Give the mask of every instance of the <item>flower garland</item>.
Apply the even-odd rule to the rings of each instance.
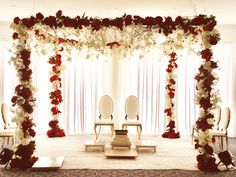
[[[25,28],[26,27],[22,27],[23,30],[18,30],[14,32],[12,36],[14,40],[14,44],[18,50],[14,54],[14,55],[11,59],[11,61],[14,65],[16,69],[19,80],[19,84],[15,87],[15,94],[11,100],[13,107],[14,105],[14,111],[15,115],[12,120],[18,125],[16,132],[16,138],[20,140],[20,144],[14,147],[14,154],[10,162],[11,168],[16,168],[25,169],[31,167],[36,162],[38,158],[33,155],[35,148],[35,143],[32,139],[36,134],[33,128],[35,125],[32,119],[32,114],[34,110],[35,103],[35,98],[33,97],[33,93],[34,89],[32,85],[32,71],[30,68],[31,61],[30,60],[31,52],[28,45],[27,40],[23,40],[28,38],[28,34],[24,32]],[[15,19],[15,24],[20,24],[19,20]]]
[[[175,110],[174,100],[176,87],[175,74],[176,70],[178,66],[176,62],[177,61],[177,57],[175,52],[173,52],[169,54],[170,57],[168,67],[166,70],[167,74],[167,79],[166,77],[167,83],[167,84],[165,88],[166,90],[166,107],[164,111],[164,112],[169,120],[169,124],[167,125],[167,129],[165,133],[162,134],[162,137],[167,138],[180,138],[179,132],[175,132],[175,114],[174,110]]]
[[[200,170],[207,171],[218,171],[216,160],[213,153],[213,148],[209,144],[215,141],[210,134],[210,130],[213,127],[214,117],[210,111],[216,107],[219,100],[218,93],[214,90],[213,85],[217,82],[218,78],[214,70],[218,67],[217,62],[213,61],[212,57],[213,53],[211,47],[212,45],[216,45],[220,38],[218,34],[215,34],[215,31],[212,29],[204,32],[203,36],[205,37],[204,44],[205,48],[200,52],[201,57],[203,61],[202,65],[199,68],[199,73],[194,77],[197,82],[197,86],[196,87],[197,91],[196,96],[196,104],[200,104],[200,115],[197,121],[196,120],[196,124],[198,131],[198,138],[194,140],[196,141],[195,148],[199,150],[199,154],[197,157],[198,165],[197,165]]]
[[[52,66],[52,73],[51,71],[52,76],[50,77],[50,81],[52,84],[53,91],[50,93],[50,97],[52,106],[51,111],[53,118],[54,119],[49,122],[49,125],[51,129],[47,131],[48,138],[49,137],[64,137],[65,135],[65,134],[64,130],[59,127],[58,122],[59,124],[58,117],[61,112],[59,109],[59,104],[63,101],[62,98],[62,93],[60,89],[61,87],[61,80],[60,76],[62,68],[61,67],[62,62],[61,58],[61,54],[57,54],[54,56],[50,57],[49,62]]]

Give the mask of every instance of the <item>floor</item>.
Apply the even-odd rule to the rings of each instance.
[[[64,156],[65,158],[64,163],[62,167],[64,169],[79,169],[83,168],[88,169],[178,169],[197,170],[195,166],[196,161],[196,157],[197,151],[193,147],[190,141],[190,137],[185,137],[178,139],[165,139],[158,136],[145,136],[141,139],[151,140],[157,142],[157,149],[156,153],[153,153],[152,149],[147,149],[142,151],[138,153],[138,157],[135,159],[122,159],[106,158],[103,152],[99,151],[99,149],[92,149],[88,152],[86,152],[83,143],[88,139],[94,139],[93,135],[76,135],[72,136],[68,136],[63,138],[48,138],[45,136],[38,136],[36,139],[37,146],[36,155],[41,156]],[[107,136],[103,136],[99,139],[106,140],[106,149],[110,149],[110,144],[111,138]],[[136,137],[131,137],[133,145],[135,142]],[[132,148],[135,149],[134,145]]]
[[[35,138],[37,145],[35,155],[38,156],[64,156],[65,159],[61,169],[57,171],[48,172],[37,171],[39,172],[31,171],[20,171],[4,170],[0,170],[0,176],[43,176],[118,176],[154,176],[158,176],[162,177],[167,176],[181,176],[192,177],[199,176],[203,177],[208,176],[213,176],[217,177],[226,176],[236,176],[236,170],[217,173],[207,173],[198,171],[196,167],[196,158],[197,152],[192,145],[190,136],[183,136],[179,139],[165,139],[160,136],[143,136],[142,140],[151,140],[157,142],[157,150],[155,153],[151,150],[144,150],[138,153],[138,157],[135,159],[114,159],[106,158],[103,152],[96,150],[91,150],[86,153],[83,143],[89,139],[94,139],[94,135],[78,135],[68,136],[61,138],[49,138],[45,135],[39,135]],[[236,138],[230,138],[229,142],[231,151],[233,155],[236,154]],[[105,140],[107,142],[106,149],[110,149],[110,144],[111,138],[108,136],[102,135],[101,140]],[[133,145],[136,142],[137,136],[131,136],[130,138]],[[220,151],[217,144],[213,146],[216,151]]]

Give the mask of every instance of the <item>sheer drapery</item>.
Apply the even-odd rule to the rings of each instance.
[[[163,113],[165,102],[165,72],[167,61],[163,57],[157,47],[153,47],[141,60],[138,55],[134,53],[132,57],[122,58],[116,53],[108,57],[101,56],[98,58],[94,54],[94,60],[86,60],[86,50],[72,55],[73,60],[70,62],[65,62],[65,69],[62,76],[63,94],[63,103],[61,107],[63,113],[60,117],[61,121],[61,126],[66,130],[67,134],[82,133],[93,133],[93,121],[98,118],[98,103],[101,96],[105,94],[112,96],[115,108],[114,113],[115,127],[120,128],[125,116],[124,108],[125,100],[129,95],[135,95],[139,97],[140,105],[140,118],[143,123],[143,134],[160,134],[164,132],[166,121]],[[178,61],[179,66],[178,70],[176,100],[177,128],[181,134],[189,134],[191,128],[198,116],[197,107],[194,103],[195,84],[194,77],[201,61],[199,57],[183,52]],[[222,105],[230,105],[232,116],[229,132],[231,136],[236,134],[233,126],[235,122],[234,118],[236,105],[236,81],[236,45],[233,44],[215,46],[215,58],[219,60],[219,64],[221,68],[218,72],[220,79],[218,87],[222,98]],[[33,80],[34,84],[37,89],[36,95],[37,101],[37,107],[34,114],[34,118],[39,132],[46,132],[50,118],[50,109],[49,98],[50,86],[48,72],[50,71],[50,67],[47,62],[49,56],[41,57],[32,54]],[[7,51],[10,45],[1,42],[0,52],[0,101],[6,102],[10,105],[10,101],[14,88],[17,83],[16,72],[8,63],[11,54]]]

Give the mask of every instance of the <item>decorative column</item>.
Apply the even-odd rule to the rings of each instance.
[[[197,157],[198,164],[197,165],[200,170],[207,171],[218,171],[216,160],[213,153],[213,149],[209,144],[215,141],[211,135],[210,130],[212,129],[214,120],[214,116],[210,111],[215,108],[219,100],[217,92],[213,89],[213,85],[217,82],[218,77],[214,71],[218,67],[217,62],[213,61],[213,53],[210,45],[215,45],[219,39],[219,35],[206,34],[202,36],[204,36],[206,40],[205,41],[205,48],[200,53],[202,59],[202,63],[199,69],[199,73],[194,77],[197,82],[197,87],[196,85],[197,92],[195,98],[197,103],[200,107],[200,114],[198,119],[196,122],[196,127],[198,131],[198,138],[195,139],[196,145],[195,143],[195,148],[199,150],[199,154]]]
[[[49,58],[49,64],[53,65],[52,66],[52,69],[50,73],[51,74],[50,81],[52,84],[52,90],[50,93],[50,97],[52,108],[51,106],[52,119],[49,123],[49,125],[51,129],[47,131],[48,138],[49,137],[63,137],[66,135],[65,134],[64,130],[59,127],[59,114],[61,113],[60,108],[60,104],[63,100],[62,101],[61,82],[61,78],[60,78],[62,67],[61,63],[62,65],[61,55],[62,54],[58,53],[64,49],[62,48],[58,50],[60,42],[60,37],[55,43],[55,55]]]
[[[162,134],[162,137],[167,138],[178,138],[180,137],[179,132],[175,132],[175,106],[174,102],[176,87],[176,82],[175,77],[176,77],[175,73],[178,66],[176,62],[177,61],[177,57],[175,52],[173,52],[169,54],[169,62],[168,66],[166,70],[167,74],[166,75],[166,80],[167,84],[165,88],[166,90],[166,100],[165,98],[166,103],[164,112],[166,117],[169,121],[169,122],[166,128],[166,132]]]
[[[16,131],[16,139],[19,140],[19,145],[14,146],[14,153],[11,159],[10,164],[11,168],[25,169],[32,167],[32,166],[38,158],[33,156],[35,148],[35,142],[33,138],[36,134],[33,128],[34,126],[32,114],[34,110],[35,104],[34,92],[34,88],[32,84],[32,71],[30,67],[31,61],[30,59],[31,55],[30,47],[28,39],[29,37],[27,32],[27,28],[23,25],[21,20],[17,16],[12,25],[12,27],[15,31],[12,36],[14,40],[13,46],[16,50],[11,60],[14,65],[16,69],[19,80],[19,84],[15,88],[15,94],[12,98],[11,101],[13,105],[14,109],[14,113],[13,122],[15,122],[17,126]]]

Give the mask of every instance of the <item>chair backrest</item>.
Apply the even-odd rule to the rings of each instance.
[[[215,119],[214,124],[214,129],[218,129],[217,130],[219,129],[219,125],[221,118],[221,108],[219,105],[218,108],[217,106],[213,112],[214,116],[214,121]]]
[[[221,120],[219,126],[220,130],[222,130],[227,133],[227,131],[230,121],[230,116],[231,118],[230,113],[230,109],[229,107],[225,107],[222,111],[221,116]]]
[[[103,118],[106,119],[111,118],[112,120],[113,116],[112,115],[114,107],[112,98],[108,95],[105,95],[101,97],[99,104],[99,114],[100,112],[99,118]]]
[[[8,124],[9,126],[9,111],[8,107],[6,103],[2,103],[1,105],[1,109],[2,119],[4,124],[4,128],[5,130]]]
[[[138,121],[139,117],[138,115],[139,113],[139,102],[137,97],[132,95],[130,96],[126,99],[125,106],[126,120],[127,118],[134,119],[136,118]]]

